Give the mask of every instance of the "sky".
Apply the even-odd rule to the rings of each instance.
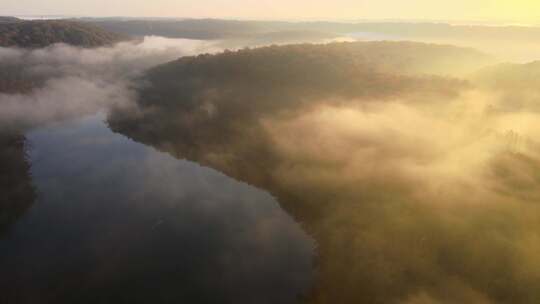
[[[197,17],[257,19],[302,20],[311,19],[334,20],[385,19],[430,20],[478,21],[483,22],[527,24],[540,24],[540,1],[533,0],[413,0],[296,0],[136,0],[0,0],[0,13],[4,15],[59,15],[82,16],[135,16],[158,17]]]

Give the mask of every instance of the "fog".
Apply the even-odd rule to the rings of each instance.
[[[130,82],[146,69],[183,56],[215,52],[219,50],[215,42],[183,39],[170,39],[151,36],[137,41],[119,43],[112,47],[104,47],[93,49],[86,49],[60,44],[41,49],[30,50],[26,49],[0,48],[0,66],[8,71],[8,77],[19,75],[21,83],[32,83],[32,88],[20,92],[0,93],[0,125],[4,127],[25,127],[65,118],[84,115],[104,111],[111,107],[130,107],[134,95]]]
[[[321,245],[321,251],[333,257],[322,266],[328,274],[320,285],[321,302],[341,297],[343,301],[355,302],[363,297],[370,299],[369,303],[380,301],[386,303],[398,299],[404,303],[446,303],[450,301],[465,303],[535,303],[538,299],[539,254],[538,219],[540,211],[537,201],[540,197],[538,171],[540,161],[536,135],[540,128],[538,112],[529,109],[509,110],[494,93],[473,90],[464,92],[457,98],[432,105],[415,104],[412,100],[394,100],[365,107],[351,106],[322,106],[294,117],[262,120],[281,162],[271,173],[281,187],[296,193],[302,189],[309,189],[319,195],[308,195],[311,204],[328,204],[312,206],[322,215],[313,224],[315,233],[328,247]],[[340,284],[358,284],[362,292],[338,293]],[[316,199],[324,194],[329,200]],[[339,276],[347,272],[346,280]]]
[[[473,65],[482,56],[462,50],[441,51],[441,47],[408,43],[336,44],[329,47],[276,47],[181,60],[151,71],[142,83],[138,77],[146,69],[184,55],[219,51],[219,43],[150,37],[141,42],[122,43],[110,48],[87,50],[58,45],[40,50],[0,49],[0,64],[21,66],[24,73],[38,79],[38,87],[26,93],[0,94],[0,125],[5,126],[28,126],[113,108],[108,122],[115,131],[178,157],[192,160],[269,191],[318,243],[317,282],[308,302],[313,303],[394,303],[413,304],[458,303],[540,303],[540,174],[540,144],[536,138],[540,128],[538,64],[497,65],[481,69]],[[472,71],[458,77],[443,71],[469,62]]]
[[[176,75],[183,75],[183,65],[198,63],[205,68],[219,66],[222,74],[234,70],[237,75],[250,75],[230,81],[216,80],[202,68],[194,77],[194,85],[184,85],[179,94],[160,81],[171,71],[155,71],[150,92],[168,92],[154,100],[142,100],[138,103],[149,110],[133,117],[113,115],[110,121],[115,130],[181,158],[188,158],[270,191],[317,242],[319,255],[317,283],[308,303],[535,303],[540,301],[538,279],[540,275],[540,224],[539,190],[540,146],[536,138],[540,127],[537,103],[536,64],[525,65],[495,66],[462,78],[461,86],[450,78],[419,78],[402,73],[410,66],[402,62],[396,70],[387,69],[384,76],[374,72],[366,79],[346,68],[335,71],[339,56],[333,54],[328,62],[322,57],[328,49],[307,48],[298,54],[311,69],[305,75],[302,67],[289,64],[298,59],[291,48],[287,58],[276,49],[238,53],[233,61],[231,55],[176,63]],[[250,66],[226,65],[222,61],[240,62],[246,58],[250,60]],[[354,85],[354,89],[344,89],[343,79]],[[428,51],[416,54],[424,60]]]

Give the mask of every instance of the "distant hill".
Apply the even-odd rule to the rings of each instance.
[[[388,90],[394,85],[401,90],[407,81],[422,79],[422,75],[450,76],[469,73],[492,63],[492,58],[475,50],[449,46],[407,42],[345,42],[326,44],[303,44],[245,49],[233,52],[228,51],[217,55],[203,55],[192,57],[184,57],[170,63],[156,67],[148,72],[147,79],[155,90],[149,95],[158,96],[166,91],[172,94],[189,94],[208,85],[217,89],[231,85],[245,86],[251,84],[258,90],[266,88],[265,94],[271,94],[273,88],[279,86],[280,91],[287,88],[302,89],[309,89],[311,93],[331,94],[337,90],[344,94],[361,95],[378,94],[382,93],[381,88]]]
[[[276,44],[284,44],[308,42],[316,43],[339,37],[340,34],[323,30],[291,26],[287,23],[275,22],[244,21],[209,19],[120,19],[109,18],[98,19],[87,18],[81,20],[113,32],[134,36],[149,36],[153,35],[171,38],[211,40],[221,40],[223,48],[235,48],[247,46],[258,46]]]
[[[126,39],[127,36],[121,34],[113,33],[92,25],[73,21],[61,20],[51,20],[25,21],[16,20],[8,22],[0,22],[0,47],[38,48],[45,47],[57,43],[64,43],[76,46],[85,47],[97,47],[112,44]]]
[[[22,20],[19,19],[14,17],[4,16],[0,16],[0,23],[13,22],[17,22]]]
[[[32,48],[40,48],[59,43],[63,43],[79,47],[90,48],[109,45],[127,39],[127,36],[109,32],[94,26],[73,21],[60,20],[26,21],[11,17],[0,17],[0,47]],[[27,92],[41,84],[44,80],[30,75],[16,63],[4,61],[0,63],[0,93],[22,93]]]
[[[496,89],[522,89],[531,88],[538,89],[540,86],[540,61],[535,61],[530,63],[522,64],[506,63],[490,66],[480,70],[475,75],[477,80],[486,85],[488,85]]]
[[[182,58],[149,70],[141,80],[139,106],[146,114],[136,119],[124,119],[122,112],[113,114],[110,121],[113,128],[144,142],[159,146],[163,142],[176,142],[177,137],[183,140],[178,145],[195,152],[198,142],[204,141],[201,151],[211,146],[235,141],[240,133],[249,132],[248,138],[263,137],[257,134],[260,120],[277,116],[283,113],[294,113],[322,105],[361,104],[377,101],[404,99],[429,102],[446,100],[459,94],[470,85],[467,81],[448,76],[471,72],[492,62],[490,57],[471,49],[409,42],[353,42],[355,43],[305,44],[267,47]]]
[[[438,100],[457,94],[468,84],[464,81],[446,76],[472,71],[489,63],[491,58],[473,50],[446,46],[407,42],[353,42],[355,43],[306,44],[275,46],[224,52],[220,54],[185,57],[149,70],[141,80],[144,85],[140,92],[139,106],[143,109],[148,108],[156,115],[147,115],[138,125],[149,123],[157,134],[164,134],[184,132],[183,138],[189,138],[207,130],[210,137],[217,123],[223,135],[213,140],[223,140],[225,131],[235,125],[227,123],[229,115],[243,121],[256,121],[263,116],[271,116],[284,111],[296,111],[321,103],[359,102],[416,96]],[[203,118],[215,111],[223,117],[207,125],[186,126],[177,130],[166,124],[156,124],[157,121],[173,121],[180,114]],[[191,123],[197,122],[199,118],[185,120]]]
[[[450,96],[458,93],[468,83],[450,76],[470,73],[491,63],[491,58],[474,50],[447,46],[408,42],[346,42],[326,44],[304,44],[266,47],[225,52],[220,54],[185,57],[149,70],[140,82],[144,84],[141,91],[140,106],[154,108],[157,104],[164,110],[163,115],[174,115],[180,111],[198,111],[210,101],[214,110],[230,112],[248,119],[258,119],[260,115],[270,115],[282,111],[293,111],[320,102],[339,102],[344,99],[362,100],[395,98],[416,95],[420,92],[422,96]]]
[[[497,56],[504,60],[526,62],[539,59],[540,48],[536,42],[540,37],[540,27],[534,26],[496,26],[476,24],[472,25],[458,25],[446,23],[412,22],[327,22],[323,21],[299,22],[204,19],[155,19],[133,18],[85,18],[80,20],[114,32],[136,36],[155,35],[173,38],[204,39],[216,39],[223,40],[242,39],[230,47],[253,46],[276,43],[321,42],[320,37],[339,37],[343,39],[355,39],[363,41],[380,41],[384,40],[401,41],[412,41],[454,45],[458,46],[475,48]]]
[[[115,19],[111,18],[97,19],[88,18],[82,20],[88,23],[105,29],[112,32],[136,36],[157,35],[172,38],[203,39],[217,39],[242,37],[256,33],[263,33],[267,30],[256,22],[208,19],[187,19],[183,20],[153,19]]]
[[[329,33],[340,35],[369,33],[389,37],[399,37],[407,40],[420,38],[449,39],[458,40],[462,39],[471,40],[486,39],[508,41],[527,41],[540,37],[540,27],[512,26],[458,25],[454,25],[446,23],[410,22],[328,22],[322,21],[300,22],[239,20],[205,19],[160,19],[84,18],[80,20],[105,28],[110,31],[132,35],[157,35],[175,38],[214,39],[235,38],[248,35],[293,31],[297,32],[301,31]]]
[[[526,109],[540,111],[539,97],[540,79],[540,61],[535,61],[530,63],[522,64],[506,63],[490,66],[480,70],[473,74],[472,78],[477,84],[490,91],[498,95],[504,110],[519,110]]]

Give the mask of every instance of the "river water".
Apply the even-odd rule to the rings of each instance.
[[[185,160],[179,160],[113,132],[106,126],[104,114],[50,124],[27,133],[25,147],[30,167],[29,177],[36,193],[31,205],[0,239],[0,283],[4,291],[0,298],[7,303],[289,303],[296,303],[309,291],[314,273],[314,242],[289,215],[284,212],[273,197],[266,192],[230,178],[216,171]]]

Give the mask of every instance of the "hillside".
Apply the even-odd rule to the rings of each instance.
[[[340,35],[369,33],[389,37],[400,37],[406,39],[430,38],[438,40],[479,40],[486,39],[504,41],[529,41],[533,38],[540,37],[540,27],[512,26],[459,25],[444,23],[412,22],[326,22],[322,21],[306,22],[265,21],[243,20],[205,19],[168,19],[116,18],[84,18],[81,20],[96,25],[111,31],[131,35],[157,35],[177,38],[214,39],[235,38],[249,35],[293,31],[304,31],[329,33]]]
[[[285,26],[288,23],[272,22],[260,22],[210,19],[185,19],[181,20],[169,19],[121,19],[109,18],[99,19],[85,18],[81,20],[110,31],[132,36],[150,36],[154,35],[172,38],[177,38],[207,40],[219,40],[224,48],[236,48],[248,46],[259,46],[275,44],[308,43],[318,43],[338,38],[341,34],[323,30],[313,30],[308,27]]]
[[[480,70],[471,76],[474,81],[485,90],[492,92],[497,95],[500,100],[499,102],[504,106],[504,110],[531,110],[540,111],[540,105],[538,102],[540,83],[540,61],[536,61],[524,64],[506,63],[490,66]]]
[[[24,144],[25,138],[21,135],[10,134],[8,130],[3,130],[0,134],[0,166],[2,169],[0,172],[0,239],[3,238],[13,223],[27,211],[33,203],[35,198],[35,190],[31,182],[30,169],[30,165],[27,159]]]
[[[540,198],[538,172],[540,165],[536,132],[538,87],[528,86],[524,95],[517,83],[536,76],[535,65],[505,65],[481,69],[483,77],[448,77],[456,66],[461,73],[482,67],[483,57],[474,51],[444,46],[399,42],[393,43],[349,43],[272,47],[185,58],[151,69],[141,81],[138,112],[115,111],[109,118],[111,129],[182,159],[186,158],[221,171],[230,176],[269,191],[317,242],[317,284],[307,303],[537,303],[540,299],[537,268],[524,270],[523,265],[536,265],[538,256],[520,245],[523,239],[534,238],[539,226],[535,216],[540,210],[535,202]]]
[[[72,21],[60,20],[47,20],[43,21],[24,21],[0,22],[0,47],[40,48],[44,47],[57,43],[64,43],[76,46],[85,47],[97,47],[112,44],[126,39],[126,36],[119,34],[109,32],[98,27],[87,24]]]
[[[237,123],[230,123],[231,119],[254,124],[248,129],[257,136],[257,121],[287,113],[295,113],[318,107],[322,104],[336,106],[399,99],[410,99],[420,102],[440,101],[457,96],[471,85],[467,81],[449,76],[468,73],[491,62],[491,58],[473,50],[446,46],[407,42],[356,42],[319,45],[305,44],[267,47],[191,57],[185,57],[149,70],[140,80],[141,88],[138,101],[140,108],[150,110],[147,115],[138,118],[137,123],[129,126],[145,130],[144,139],[157,143],[169,134],[182,134],[183,139],[191,144],[203,137],[206,144],[215,141],[218,145],[236,137],[236,132],[244,132]],[[122,112],[113,117],[121,121]],[[177,120],[178,115],[189,118]]]
[[[474,74],[475,78],[479,81],[495,89],[506,89],[517,88],[521,89],[530,88],[538,88],[540,84],[540,61],[529,62],[531,63],[522,64],[506,63],[490,66],[480,70]]]
[[[538,212],[524,197],[538,197],[534,182],[519,180],[518,167],[532,174],[537,166],[527,167],[528,158],[502,152],[476,162],[469,151],[500,151],[490,144],[502,142],[492,118],[498,105],[495,100],[483,110],[485,94],[471,81],[449,76],[455,67],[461,73],[481,67],[488,59],[472,50],[416,43],[373,42],[271,47],[184,58],[152,69],[140,81],[139,111],[134,113],[117,110],[107,119],[112,130],[183,159],[188,159],[221,171],[234,178],[269,191],[318,243],[317,284],[307,303],[489,303],[506,303],[520,292],[519,303],[534,303],[540,296],[534,287],[525,292],[519,286],[536,286],[536,273],[515,278],[510,274],[521,267],[521,261],[506,261],[520,239],[509,236],[504,241],[511,246],[501,248],[500,241],[509,221],[523,231],[536,231],[537,225],[523,223],[519,217]],[[508,214],[503,208],[509,204],[517,204],[524,213]],[[491,201],[494,209],[486,210],[477,207]],[[518,194],[512,186],[516,183],[523,183]],[[481,114],[466,112],[479,107]],[[507,263],[503,269],[492,266]],[[477,224],[476,229],[462,228]],[[480,258],[489,255],[490,260]]]
[[[204,136],[206,140],[225,140],[229,135],[234,136],[236,125],[228,122],[232,117],[247,121],[254,121],[284,112],[294,112],[317,106],[322,102],[329,104],[351,103],[400,98],[415,98],[419,100],[442,99],[457,95],[464,88],[468,87],[468,82],[448,76],[453,72],[461,73],[490,62],[490,58],[473,50],[444,46],[404,42],[356,42],[319,45],[305,44],[267,47],[191,57],[185,57],[149,70],[139,83],[144,84],[140,92],[139,107],[152,109],[153,114],[142,118],[144,122],[139,121],[138,126],[149,124],[156,139],[172,132],[181,132],[186,140]],[[191,117],[185,121],[180,120],[175,122],[178,126],[188,123],[177,130],[167,124],[156,124],[155,121],[173,121],[178,114]],[[211,125],[199,124],[211,117]],[[212,130],[219,125],[220,135]]]
[[[488,56],[474,50],[449,46],[407,42],[346,42],[327,44],[304,44],[246,49],[234,52],[227,51],[217,55],[202,55],[195,57],[183,57],[176,61],[154,68],[147,73],[151,81],[160,82],[160,86],[173,85],[179,79],[195,80],[199,78],[217,82],[228,82],[237,81],[242,83],[256,81],[262,85],[277,85],[272,80],[288,83],[296,82],[318,82],[322,85],[338,84],[344,86],[360,87],[349,84],[343,81],[355,82],[362,80],[358,77],[371,77],[375,74],[396,75],[431,75],[448,76],[466,74],[491,63],[492,59]]]
[[[150,104],[157,103],[180,107],[192,105],[193,100],[207,93],[210,88],[214,91],[223,93],[221,99],[233,88],[242,88],[243,97],[231,96],[236,99],[251,98],[249,102],[242,105],[244,113],[253,107],[260,111],[269,107],[278,108],[282,101],[285,105],[290,98],[301,97],[305,99],[312,96],[320,98],[336,96],[345,97],[379,98],[385,96],[413,93],[419,88],[425,88],[437,94],[451,94],[455,87],[461,87],[462,82],[444,77],[468,73],[491,62],[491,58],[474,50],[445,46],[406,42],[356,42],[354,43],[337,43],[322,45],[305,44],[247,49],[215,55],[202,55],[195,57],[183,57],[176,61],[151,69],[144,80],[152,85],[142,92],[141,102]],[[296,104],[288,103],[291,108]]]
[[[46,47],[58,43],[62,43],[85,48],[91,48],[109,45],[127,39],[127,36],[111,33],[97,27],[86,24],[70,21],[51,20],[43,21],[23,21],[15,18],[7,17],[2,17],[0,20],[0,47],[9,47],[33,49]],[[38,77],[27,71],[32,67],[27,67],[23,68],[20,66],[24,62],[5,60],[0,63],[0,93],[6,93],[10,94],[27,92],[43,83],[45,77]],[[6,56],[14,50],[6,50]]]
[[[264,32],[264,28],[255,23],[250,22],[227,20],[201,19],[170,20],[166,19],[116,19],[112,18],[98,19],[86,18],[81,20],[83,21],[105,29],[109,31],[134,36],[156,35],[173,38],[202,39],[219,39],[240,37],[256,33],[260,33]]]
[[[19,19],[14,17],[6,16],[0,16],[0,23],[4,23],[15,22],[22,21]]]
[[[537,59],[540,48],[535,42],[540,36],[540,26],[516,26],[502,25],[498,26],[477,24],[468,25],[444,23],[414,22],[328,22],[321,21],[303,22],[208,19],[110,18],[83,18],[82,21],[101,27],[110,31],[133,36],[158,35],[173,38],[208,39],[218,39],[228,43],[226,47],[256,46],[273,44],[311,42],[315,43],[324,42],[325,37],[371,41],[387,40],[396,41],[412,41],[453,45],[465,47],[471,47],[496,56],[502,60],[525,62]]]

